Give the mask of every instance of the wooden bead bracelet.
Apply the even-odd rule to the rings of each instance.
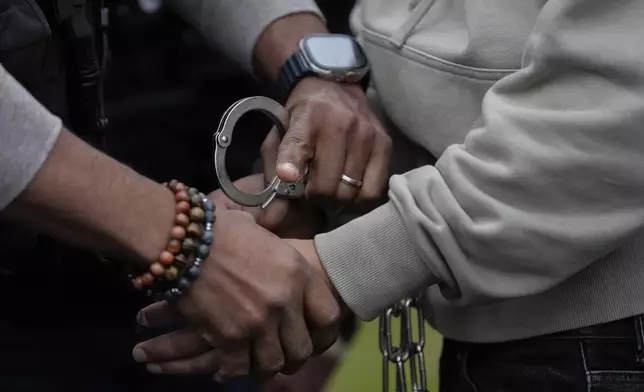
[[[147,290],[148,294],[156,298],[169,300],[177,298],[187,291],[195,279],[199,276],[201,265],[208,256],[214,239],[213,232],[213,227],[215,219],[215,206],[205,195],[194,188],[189,188],[175,179],[165,185],[175,194],[176,206],[175,224],[171,229],[168,242],[164,250],[160,252],[158,260],[149,267],[149,271],[133,279],[134,287],[140,290]]]

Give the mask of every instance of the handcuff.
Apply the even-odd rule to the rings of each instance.
[[[233,201],[241,205],[251,207],[261,206],[263,208],[267,207],[276,197],[294,199],[303,197],[306,185],[306,176],[294,183],[288,183],[281,180],[278,176],[274,177],[263,191],[255,194],[251,194],[240,191],[231,180],[226,167],[226,153],[232,142],[233,132],[237,123],[244,114],[253,111],[261,112],[269,118],[275,126],[281,139],[284,137],[289,119],[289,113],[281,104],[267,97],[257,96],[242,99],[236,102],[228,108],[221,118],[217,131],[213,134],[214,154],[214,162],[217,179],[223,192]]]

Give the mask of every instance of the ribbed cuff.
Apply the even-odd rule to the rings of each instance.
[[[352,221],[331,232],[315,236],[315,245],[322,263],[332,282],[347,305],[363,320],[371,320],[388,306],[412,293],[437,282],[437,278],[430,271],[416,250],[408,234],[403,221],[393,204],[389,202],[368,214]]]
[[[0,65],[0,210],[2,210],[26,188],[47,158],[56,141],[62,126],[61,120],[52,114],[32,96]]]

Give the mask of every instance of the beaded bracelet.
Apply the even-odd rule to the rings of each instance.
[[[194,188],[189,188],[174,179],[165,185],[174,192],[177,203],[176,208],[175,225],[171,230],[169,239],[165,249],[160,253],[158,261],[152,264],[147,272],[133,280],[134,285],[138,290],[148,289],[148,295],[156,298],[169,300],[177,298],[186,292],[200,273],[201,265],[208,256],[214,239],[213,232],[213,227],[215,219],[214,205],[205,195]]]
[[[201,266],[205,259],[209,256],[210,248],[214,239],[213,228],[215,217],[213,203],[202,194],[199,194],[205,209],[203,232],[198,245],[195,259],[193,263],[188,267],[183,268],[180,274],[176,285],[172,287],[166,288],[163,294],[163,299],[170,300],[176,299],[185,293],[196,279],[200,276],[201,270]]]

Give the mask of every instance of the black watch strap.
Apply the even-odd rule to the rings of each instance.
[[[283,100],[286,100],[301,79],[311,76],[317,76],[313,70],[312,71],[303,58],[298,52],[293,55],[286,61],[281,70],[278,79],[278,86],[280,94]],[[370,82],[370,71],[358,82],[366,92]]]
[[[280,90],[280,95],[285,99],[287,98],[300,80],[306,77],[315,76],[315,74],[308,66],[302,57],[298,52],[289,58],[282,67],[278,80],[278,86]]]

